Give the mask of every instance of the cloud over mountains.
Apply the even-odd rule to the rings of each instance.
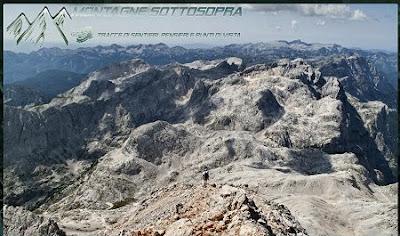
[[[357,20],[366,20],[368,17],[362,10],[358,9],[352,10],[349,5],[343,4],[278,4],[270,4],[260,5],[256,4],[254,5],[245,5],[245,7],[251,10],[265,12],[269,13],[272,12],[277,12],[284,11],[297,13],[304,16],[309,16],[311,17],[316,16],[320,16],[334,19]]]

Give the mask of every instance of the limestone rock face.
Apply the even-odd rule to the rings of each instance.
[[[79,85],[59,95],[46,104],[34,107],[19,107],[5,106],[4,202],[12,206],[4,208],[7,216],[16,212],[17,218],[4,221],[9,231],[28,236],[27,230],[45,230],[50,236],[62,231],[69,235],[344,235],[361,235],[379,233],[389,235],[397,230],[393,189],[397,188],[396,110],[381,89],[388,86],[366,60],[356,57],[309,62],[300,58],[277,60],[273,63],[246,66],[243,59],[230,58],[181,64],[177,63],[153,66],[138,59],[121,62],[90,73]],[[210,173],[210,183],[202,188],[201,174],[206,168]],[[23,231],[16,222],[29,217]],[[45,217],[37,224],[36,217]],[[360,85],[360,92],[352,89]]]
[[[3,210],[5,214],[4,217],[4,226],[5,224],[4,233],[6,235],[17,235],[26,236],[30,235],[47,236],[66,236],[65,231],[61,230],[55,221],[35,214],[24,209],[20,207],[4,206]]]

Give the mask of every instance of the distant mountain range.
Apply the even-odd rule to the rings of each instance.
[[[50,98],[73,87],[82,78],[82,74],[86,74],[112,64],[131,59],[141,59],[149,64],[159,66],[171,63],[187,63],[196,60],[215,60],[234,56],[242,59],[244,65],[249,66],[257,64],[271,63],[282,58],[293,59],[301,57],[312,65],[321,66],[324,71],[331,72],[327,74],[341,75],[345,78],[353,76],[352,70],[356,69],[347,58],[360,58],[356,61],[365,64],[362,68],[369,68],[369,71],[364,71],[365,77],[360,77],[358,85],[353,83],[351,91],[357,93],[357,85],[369,90],[362,93],[371,100],[382,100],[391,106],[395,105],[397,100],[394,96],[393,90],[397,88],[397,54],[346,48],[336,44],[311,44],[299,40],[289,41],[281,40],[267,43],[233,44],[222,47],[216,47],[209,49],[187,49],[179,46],[171,47],[161,43],[150,45],[139,44],[124,47],[119,45],[101,46],[73,49],[45,48],[29,53],[17,53],[10,51],[4,51],[4,84],[17,83],[40,93],[45,97]],[[367,82],[363,80],[369,78]],[[376,87],[381,87],[377,91]],[[20,83],[17,81],[25,81]]]
[[[99,69],[109,64],[137,58],[143,59],[147,63],[155,65],[160,65],[177,62],[182,63],[191,62],[195,60],[211,60],[229,57],[237,57],[242,58],[245,64],[250,65],[262,63],[269,63],[277,59],[284,58],[294,59],[300,57],[304,59],[310,59],[314,60],[319,57],[324,57],[336,55],[345,55],[349,56],[355,54],[365,57],[367,61],[376,65],[378,71],[384,74],[393,84],[397,83],[397,57],[395,53],[388,53],[346,48],[336,44],[313,44],[307,43],[297,40],[289,42],[281,40],[266,43],[233,44],[222,47],[217,47],[206,49],[187,49],[179,46],[169,47],[164,44],[143,45],[143,44],[127,46],[125,47],[115,44],[108,46],[101,46],[73,49],[45,48],[29,53],[17,53],[10,51],[4,51],[4,73],[5,83],[11,83],[15,81],[22,80],[43,71],[52,69],[68,71],[83,74]]]

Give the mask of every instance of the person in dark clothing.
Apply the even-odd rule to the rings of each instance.
[[[207,184],[208,179],[209,181],[209,174],[208,170],[205,170],[202,175],[203,181],[203,186],[205,187]]]

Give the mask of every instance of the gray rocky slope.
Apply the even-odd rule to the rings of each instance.
[[[5,217],[6,235],[22,235],[23,229],[39,231],[40,225],[48,219],[52,228],[60,229],[68,235],[300,235],[395,235],[397,231],[397,201],[396,111],[388,93],[382,90],[376,81],[381,81],[373,68],[360,57],[343,57],[329,62],[307,62],[301,59],[281,60],[271,64],[262,64],[246,67],[239,58],[153,66],[136,59],[114,64],[89,74],[84,82],[46,104],[29,108],[5,107],[5,141],[4,166],[5,204],[11,205],[3,211],[12,211],[16,219],[35,218],[30,226],[17,228],[18,220]],[[201,187],[201,173],[206,168],[210,169],[212,186]],[[333,73],[338,68],[344,69],[337,76]],[[339,61],[340,67],[331,66]],[[57,231],[51,235],[63,235]]]

